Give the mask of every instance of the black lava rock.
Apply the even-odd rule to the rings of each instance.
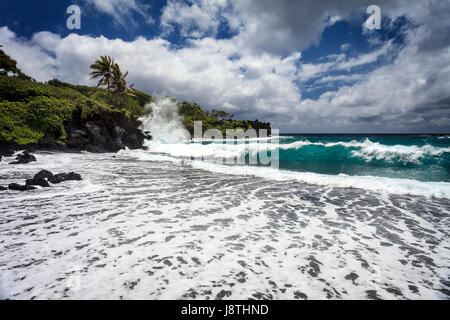
[[[91,152],[116,152],[126,147],[133,149],[141,148],[147,136],[138,128],[142,125],[141,121],[127,115],[123,112],[113,112],[107,111],[85,117],[82,113],[82,110],[79,108],[73,112],[71,121],[64,126],[68,137],[65,143],[68,148],[78,150],[85,150]]]
[[[14,149],[8,146],[0,146],[0,158],[1,160],[1,156],[9,157],[13,156],[14,152]]]
[[[39,178],[34,177],[33,179],[27,179],[26,181],[26,185],[29,186],[38,185],[42,187],[50,187],[49,183],[43,178]]]
[[[56,150],[61,149],[61,145],[56,142],[54,138],[47,135],[45,136],[39,140],[38,145],[40,149],[49,150]]]
[[[54,184],[60,183],[66,180],[66,178],[67,174],[65,173],[58,173],[60,174],[56,174],[49,178],[48,181]]]
[[[38,172],[34,177],[34,179],[51,179],[49,178],[53,177],[53,173],[47,170],[42,170]]]
[[[33,190],[36,189],[36,188],[30,185],[20,185],[16,183],[11,183],[10,185],[9,183],[8,189],[12,190],[21,191]]]
[[[66,180],[73,180],[78,181],[82,180],[81,175],[77,173],[71,172],[67,174],[67,176]]]
[[[8,188],[1,186],[0,187],[0,191],[4,191],[8,189]]]
[[[25,164],[34,161],[36,161],[36,158],[31,154],[27,151],[23,151],[23,153],[22,154],[18,154],[16,158],[16,161],[11,162],[10,164]]]
[[[73,180],[82,180],[81,175],[78,174],[73,172],[69,172],[71,173],[62,173],[56,174],[49,178],[48,181],[54,184],[60,183],[64,181]]]

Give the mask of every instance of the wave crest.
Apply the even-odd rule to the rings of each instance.
[[[394,160],[406,163],[419,163],[422,158],[438,156],[444,153],[450,153],[450,148],[440,148],[429,145],[420,146],[412,145],[386,145],[366,139],[365,141],[361,142],[353,140],[349,142],[332,142],[328,143],[316,142],[311,142],[307,140],[293,142],[289,144],[282,144],[278,147],[283,150],[298,149],[307,146],[321,146],[326,148],[330,148],[338,146],[355,149],[351,151],[351,156],[362,158],[368,162],[375,160],[394,161]]]

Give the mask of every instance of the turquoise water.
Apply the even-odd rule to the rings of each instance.
[[[375,176],[410,179],[422,181],[450,182],[450,136],[422,135],[307,135],[287,134],[280,137],[279,160],[280,169],[336,175],[340,173],[355,176]]]

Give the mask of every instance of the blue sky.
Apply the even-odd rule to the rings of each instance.
[[[55,78],[74,83],[93,84],[88,75],[88,66],[98,55],[111,54],[129,73],[129,80],[139,89],[157,96],[170,95],[182,100],[195,101],[205,108],[223,109],[235,114],[237,118],[267,120],[283,132],[450,132],[450,94],[448,86],[450,78],[449,19],[450,1],[378,1],[382,16],[381,30],[368,30],[364,24],[369,15],[365,10],[372,1],[281,1],[253,0],[233,1],[225,0],[159,1],[120,0],[57,0],[43,1],[3,0],[0,4],[0,42],[8,54],[17,59],[21,68],[40,82]],[[73,3],[81,7],[81,30],[69,30],[66,26],[66,8]]]

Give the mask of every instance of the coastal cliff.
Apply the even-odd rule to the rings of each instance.
[[[64,150],[99,152],[116,152],[121,149],[127,147],[131,149],[141,148],[146,135],[139,128],[140,124],[139,117],[144,114],[143,105],[152,99],[152,97],[139,92],[139,97],[127,99],[121,108],[114,108],[106,102],[106,95],[105,90],[83,86],[75,86],[54,80],[46,84],[36,82],[32,80],[0,75],[0,153],[9,153],[13,150],[25,149]]]
[[[104,111],[85,118],[80,117],[80,110],[76,110],[71,120],[66,122],[64,126],[67,137],[64,141],[56,141],[54,137],[47,133],[36,142],[21,144],[14,140],[0,140],[0,153],[5,155],[10,154],[17,150],[27,150],[32,151],[37,150],[70,151],[109,152],[116,152],[126,147],[130,149],[137,149],[142,148],[144,140],[150,137],[139,129],[140,121],[136,119],[129,118],[123,113],[117,113]]]
[[[71,122],[66,124],[66,129],[68,137],[64,144],[71,149],[84,150],[91,152],[116,152],[126,147],[130,149],[136,149],[141,148],[145,139],[149,138],[143,131],[139,129],[141,122],[134,118],[127,117],[125,113],[115,112],[102,112],[94,114],[86,118],[82,118],[81,110],[78,109],[74,114]]]

